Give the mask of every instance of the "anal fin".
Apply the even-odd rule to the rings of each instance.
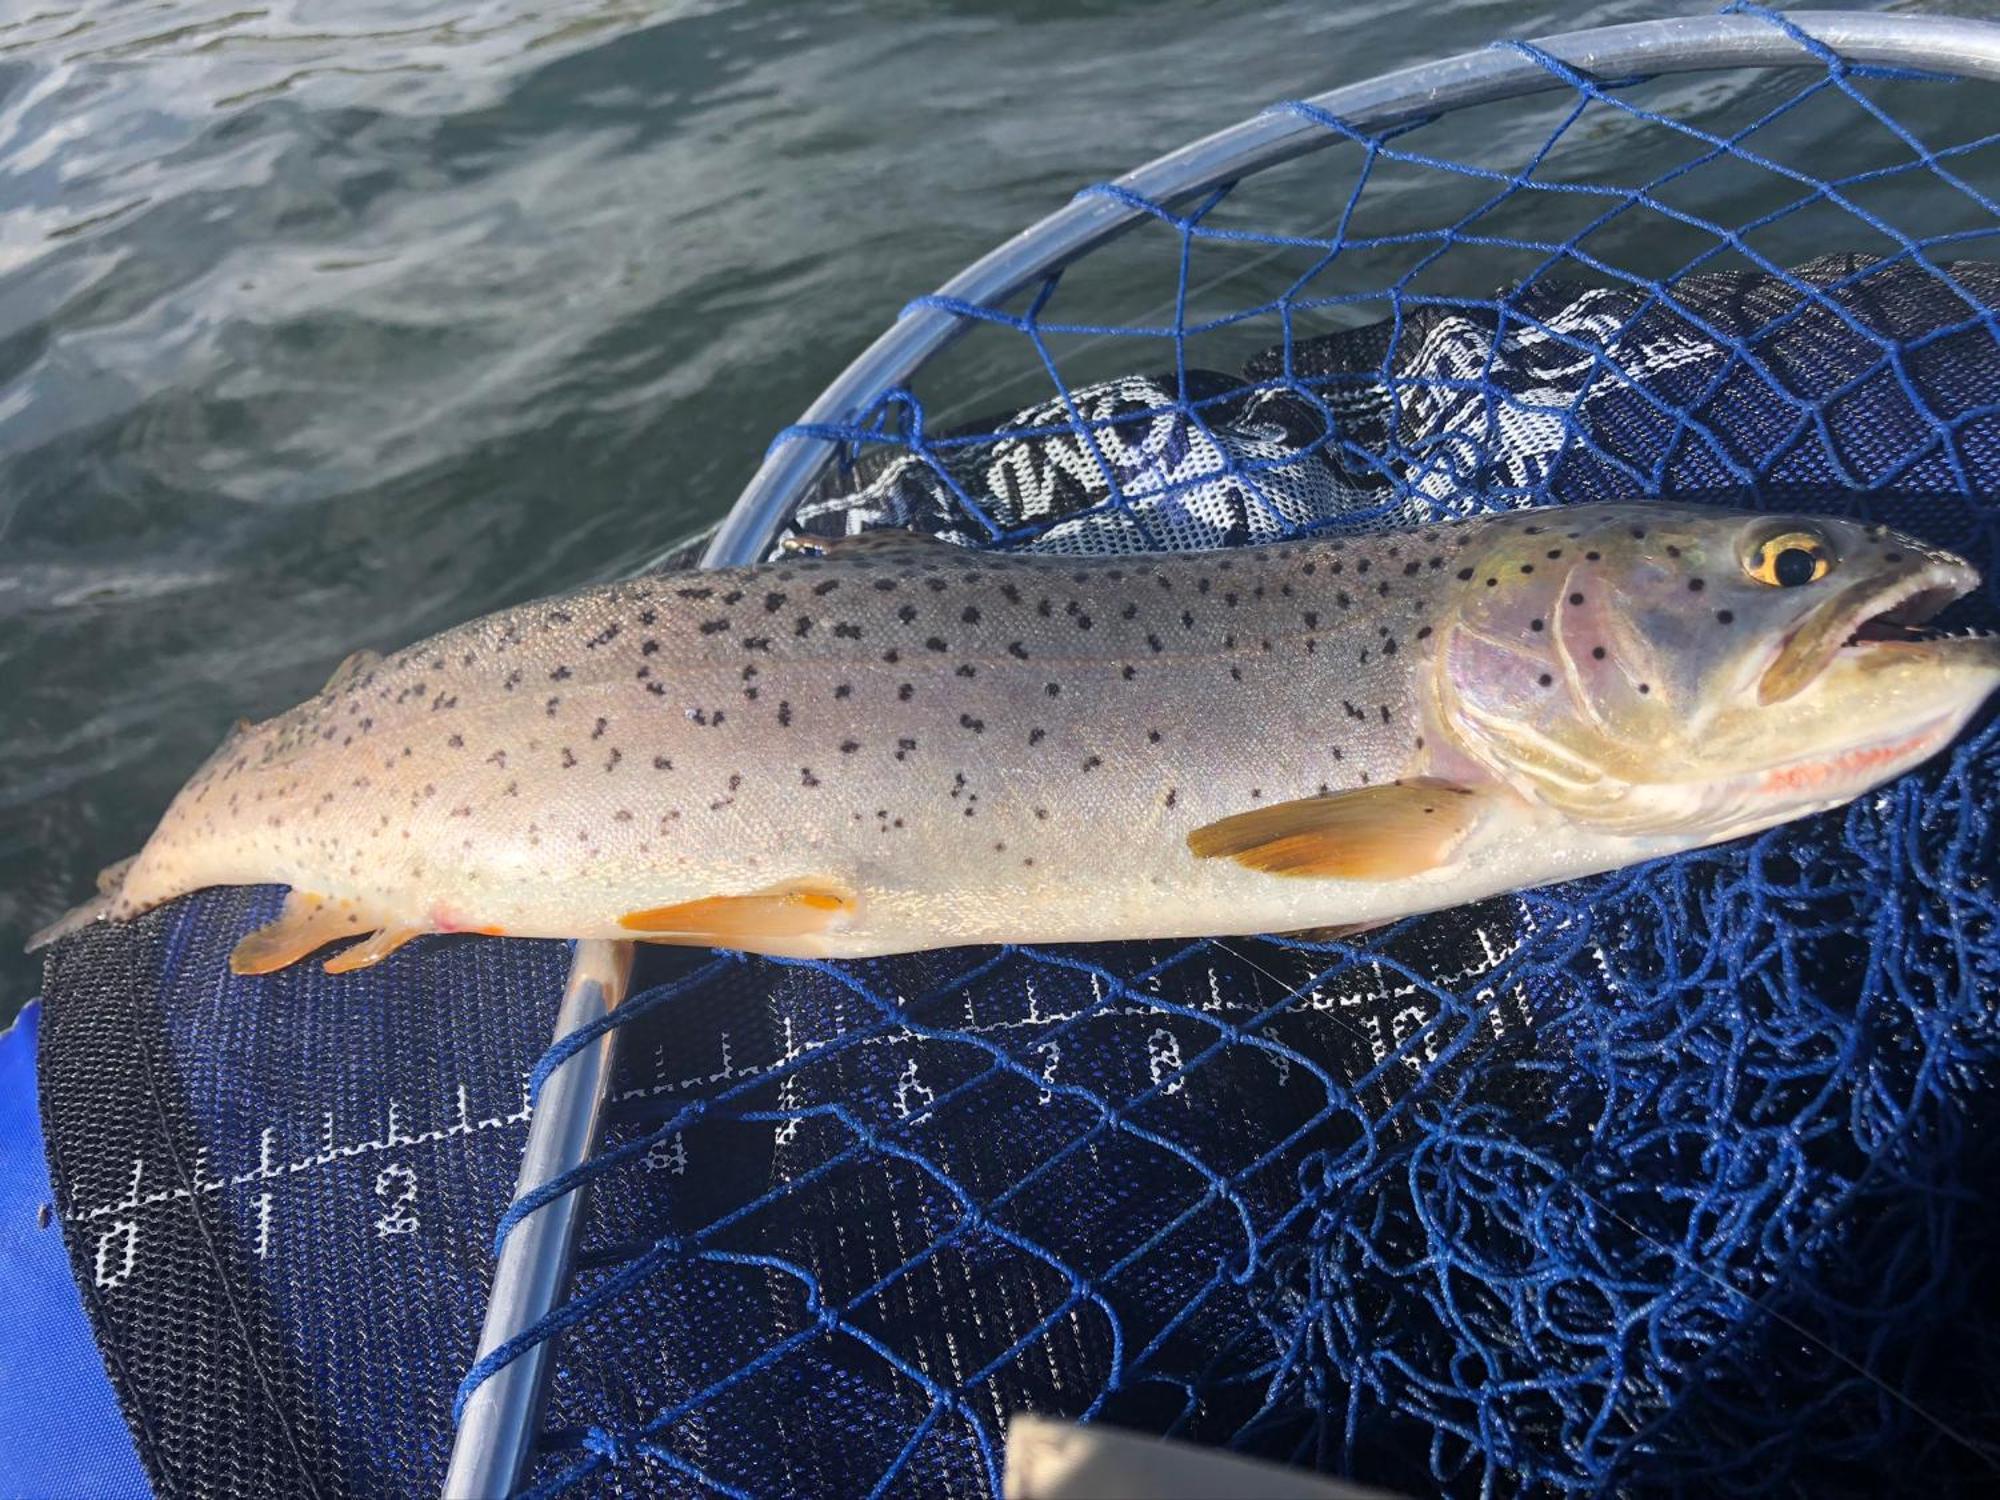
[[[384,926],[360,942],[327,959],[323,967],[328,974],[342,974],[373,966],[416,938],[429,934],[434,929],[414,926]]]
[[[829,880],[796,881],[746,894],[710,897],[625,913],[618,924],[643,941],[694,946],[754,948],[765,942],[782,942],[823,933],[856,909],[855,896],[843,886]]]
[[[1417,875],[1445,864],[1470,831],[1483,808],[1485,800],[1467,788],[1439,780],[1422,778],[1272,804],[1206,824],[1187,835],[1188,849],[1199,858],[1229,858],[1249,869],[1286,877],[1388,880]]]
[[[230,970],[237,975],[259,975],[282,969],[334,941],[363,935],[379,925],[354,902],[329,898],[315,893],[294,890],[287,896],[279,918],[249,933],[237,943],[230,955]]]

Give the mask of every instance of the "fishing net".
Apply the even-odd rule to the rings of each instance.
[[[78,1275],[156,1484],[183,1493],[219,1451],[265,1494],[436,1486],[453,1403],[532,1343],[554,1342],[534,1494],[983,1495],[997,1492],[1007,1416],[1028,1409],[1225,1445],[1421,1494],[1987,1490],[2000,1470],[1995,1104],[2000,730],[1987,712],[1946,756],[1847,808],[1724,847],[1324,943],[1277,939],[957,950],[847,964],[648,952],[624,1007],[606,1141],[587,1167],[504,1212],[530,1037],[547,1034],[559,948],[494,942],[416,944],[348,990],[306,968],[251,983],[223,976],[220,956],[276,893],[206,893],[64,947],[51,969],[42,1068],[54,1179]],[[2000,574],[2000,268],[1987,264],[2000,136],[1979,133],[1971,83],[1850,66],[1794,31],[1808,69],[1653,80],[1592,80],[1529,48],[1552,92],[1372,132],[1307,109],[1332,146],[1186,205],[1146,204],[1142,227],[997,308],[957,307],[973,334],[850,424],[780,438],[841,441],[843,462],[799,503],[791,529],[825,535],[906,525],[967,545],[1078,553],[1245,544],[1513,507],[1666,496],[1857,515],[1911,529]],[[551,1192],[590,1189],[576,1283],[552,1316],[468,1371],[488,1248]],[[388,1020],[441,1010],[463,1052],[408,1047]],[[1990,582],[1948,622],[2000,624]],[[343,1059],[330,1075],[282,1064],[298,1048]],[[441,1178],[459,1231],[425,1231]],[[402,1122],[341,1131],[398,1099]],[[90,1072],[112,1048],[128,1053],[117,1083]],[[154,1189],[132,1161],[180,1164]]]

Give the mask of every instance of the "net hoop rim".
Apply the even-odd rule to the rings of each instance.
[[[1768,17],[1748,14],[1658,19],[1554,34],[1519,47],[1503,44],[1393,71],[1302,100],[1308,110],[1343,121],[1358,132],[1374,132],[1481,104],[1563,88],[1564,80],[1531,54],[1539,51],[1584,74],[1606,79],[1633,79],[1730,68],[1824,67],[1824,59]],[[1342,140],[1300,109],[1280,104],[1155,158],[1114,179],[1111,192],[1081,194],[999,245],[938,288],[931,300],[992,307],[1148,218],[1136,200],[1169,207]],[[1781,19],[1849,64],[1930,70],[2000,82],[2000,23],[1956,17],[1800,10]],[[778,438],[702,552],[702,566],[721,567],[753,563],[766,556],[803,495],[836,455],[831,439],[793,432]],[[849,424],[970,328],[973,320],[935,305],[911,305],[838,375],[798,418],[797,426]]]

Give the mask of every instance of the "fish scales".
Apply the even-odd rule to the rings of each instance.
[[[613,935],[623,911],[829,874],[855,887],[885,943],[946,931],[967,942],[1020,929],[1024,909],[1040,910],[1047,941],[1131,907],[1122,930],[1142,930],[1180,848],[1168,825],[1193,827],[1246,806],[1397,778],[1420,752],[1410,685],[1432,574],[1403,576],[1404,544],[1391,541],[1287,546],[1260,552],[1097,561],[977,556],[829,558],[600,587],[477,622],[390,657],[234,748],[192,784],[163,827],[186,838],[186,858],[146,874],[169,885],[269,878],[345,898],[442,924]],[[590,924],[546,909],[549,888],[603,893]],[[156,899],[159,884],[127,881],[133,904]],[[1271,754],[1273,747],[1312,744],[1325,755]],[[1440,533],[1422,561],[1456,554]],[[315,788],[336,761],[348,781]]]
[[[1375,921],[1619,864],[1797,814],[1812,797],[1718,809],[1701,827],[1660,809],[1643,764],[1665,741],[1646,715],[1689,715],[1697,695],[1647,635],[1685,633],[1694,658],[1760,639],[1763,598],[1736,535],[1762,519],[1654,507],[1596,507],[1215,553],[1077,558],[976,553],[912,539],[740,569],[642,578],[505,610],[379,660],[356,659],[306,704],[234,735],[191,780],[97,913],[121,918],[200,885],[279,882],[299,893],[258,966],[274,966],[337,936],[382,931],[353,967],[424,931],[651,938],[837,957],[986,941],[1045,942],[1260,932]],[[1966,565],[1894,535],[1852,528],[1850,572],[1893,552],[1937,573]],[[1717,574],[1710,600],[1742,598],[1743,631],[1682,584],[1696,565]],[[1579,716],[1591,726],[1585,773],[1565,762]],[[1535,717],[1567,693],[1579,708],[1551,730]],[[1666,576],[1675,611],[1654,607],[1650,575]],[[1576,784],[1626,788],[1602,810]],[[1836,766],[1817,804],[1855,778]]]

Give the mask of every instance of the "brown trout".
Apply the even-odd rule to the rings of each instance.
[[[499,612],[383,658],[357,654],[311,701],[234,734],[179,793],[139,855],[102,877],[103,895],[37,935],[38,945],[97,917],[120,919],[206,885],[281,883],[292,889],[280,920],[243,938],[232,967],[261,973],[356,936],[326,967],[358,969],[426,932],[625,938],[803,956],[859,956],[963,944],[1067,942],[1354,928],[1707,845],[1844,803],[1940,750],[2000,681],[2000,643],[1914,629],[1979,582],[1968,563],[1909,537],[1845,521],[1644,504],[1519,512],[1412,531],[1205,553],[1080,558],[976,553],[902,534],[857,538],[771,565],[625,581]]]

